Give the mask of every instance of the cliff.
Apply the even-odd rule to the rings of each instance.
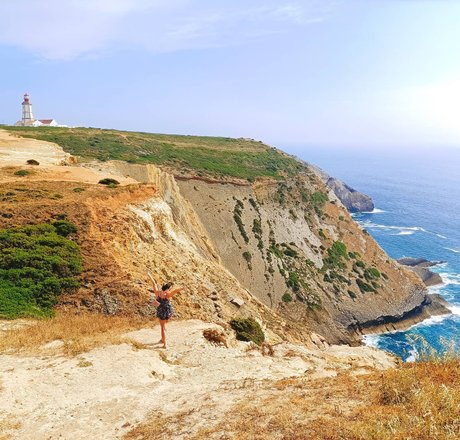
[[[52,138],[68,153],[83,152],[78,165],[63,166],[59,163],[26,167],[18,146],[13,153],[8,144],[18,139],[5,134],[5,149],[10,155],[9,167],[0,168],[1,228],[45,222],[63,215],[78,227],[77,241],[81,248],[84,270],[80,278],[81,288],[61,296],[59,308],[66,310],[94,310],[109,314],[151,314],[146,274],[149,269],[158,279],[186,286],[189,293],[176,298],[177,317],[199,319],[225,324],[235,317],[256,317],[263,325],[270,340],[290,339],[312,343],[312,333],[319,333],[329,343],[359,343],[362,332],[399,328],[429,316],[430,309],[438,313],[447,311],[441,306],[435,308],[422,282],[414,273],[391,260],[369,235],[360,229],[343,206],[313,170],[281,152],[253,141],[138,134],[96,130],[46,130],[42,132],[25,130],[20,133],[43,139],[37,142],[36,159],[40,162],[40,148],[63,149],[46,141]],[[121,184],[113,189],[96,184],[103,177],[116,178]],[[110,160],[112,149],[130,161]],[[20,177],[15,174],[18,168],[31,170],[30,174]],[[90,156],[104,156],[102,161]]]
[[[353,213],[358,212],[371,212],[375,207],[371,197],[356,190],[340,180],[332,177],[320,168],[310,164],[309,166],[334,193],[339,199],[349,212]]]

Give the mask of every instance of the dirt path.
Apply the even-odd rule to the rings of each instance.
[[[75,358],[50,355],[44,350],[42,355],[30,357],[9,354],[0,356],[0,439],[3,431],[15,439],[27,440],[62,439],[111,439],[120,438],[148,415],[157,411],[170,415],[203,408],[197,420],[206,420],[205,412],[212,408],[212,414],[207,414],[207,418],[222,414],[238,401],[247,398],[251,388],[259,381],[306,375],[311,378],[333,376],[338,372],[353,369],[365,371],[370,368],[386,368],[392,366],[393,360],[383,353],[367,347],[347,348],[346,352],[342,348],[332,347],[325,351],[311,350],[290,344],[281,344],[276,347],[274,356],[265,356],[258,350],[248,350],[248,344],[234,341],[229,348],[213,346],[203,336],[203,330],[219,326],[195,320],[171,322],[168,333],[171,348],[164,350],[155,342],[159,339],[159,328],[139,330],[125,335],[130,342],[96,349]],[[59,346],[59,341],[50,346]]]

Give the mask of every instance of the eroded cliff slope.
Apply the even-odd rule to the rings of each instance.
[[[171,280],[188,288],[188,293],[177,298],[177,315],[224,323],[237,316],[254,316],[262,322],[271,338],[285,337],[309,341],[311,332],[319,333],[329,342],[358,343],[361,332],[406,325],[427,316],[431,301],[421,280],[413,273],[391,260],[369,235],[360,229],[340,202],[313,171],[283,153],[253,141],[184,137],[162,137],[96,130],[58,130],[23,132],[30,136],[52,137],[68,152],[75,153],[76,145],[89,157],[72,166],[22,166],[14,161],[0,169],[2,228],[49,221],[62,215],[76,224],[79,230],[74,239],[81,245],[84,269],[79,290],[64,294],[60,303],[61,308],[86,308],[112,314],[127,313],[151,314],[146,274],[149,269],[160,281]],[[125,147],[128,161],[94,161],[91,152],[117,158]],[[110,189],[96,183],[102,176],[115,178],[123,184]],[[203,161],[186,160],[190,154],[203,155]],[[17,168],[30,170],[30,174],[17,178]],[[104,151],[103,144],[111,142]]]

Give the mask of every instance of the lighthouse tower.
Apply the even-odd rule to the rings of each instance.
[[[33,125],[35,121],[32,111],[32,105],[30,101],[29,93],[25,93],[24,96],[24,100],[22,103],[22,125],[27,126]]]

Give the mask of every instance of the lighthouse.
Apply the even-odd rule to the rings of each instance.
[[[30,97],[28,93],[24,93],[24,98],[22,104],[22,119],[16,122],[15,126],[27,126],[38,127],[42,126],[49,127],[56,127],[58,126],[63,127],[67,127],[64,125],[59,125],[56,120],[50,118],[48,119],[42,119],[36,120],[33,115],[32,109],[32,105],[30,101]]]
[[[29,93],[25,93],[24,96],[24,100],[22,103],[22,125],[25,126],[32,126],[35,121],[32,111],[32,105],[30,101]]]

